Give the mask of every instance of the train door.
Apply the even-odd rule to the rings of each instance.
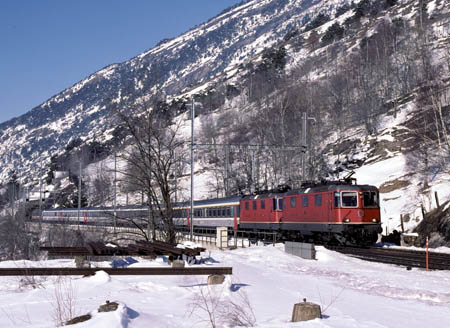
[[[325,194],[325,196],[326,198],[324,206],[325,210],[326,213],[325,213],[327,225],[327,229],[330,230],[331,228],[330,223],[334,222],[333,221],[332,212],[333,214],[333,193],[331,192],[329,192]]]
[[[273,222],[274,222],[278,223],[282,217],[283,211],[283,198],[279,197],[281,198],[273,198],[273,218],[272,216]]]
[[[326,222],[326,207],[327,209],[326,194],[324,193],[313,194],[313,200],[312,211],[314,219],[315,222],[319,222],[322,223]]]

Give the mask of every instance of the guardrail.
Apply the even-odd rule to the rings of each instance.
[[[194,232],[194,241],[205,242],[215,245],[220,248],[224,248],[251,247],[251,244],[260,241],[274,245],[278,241],[276,232],[247,231],[245,230],[220,230],[218,235],[216,228],[196,228]],[[178,241],[189,240],[190,236],[190,232],[188,228],[184,229],[178,229],[177,235]],[[219,246],[217,240],[221,241]]]

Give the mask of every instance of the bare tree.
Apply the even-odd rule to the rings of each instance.
[[[145,196],[149,207],[148,228],[144,238],[155,240],[157,230],[165,241],[175,243],[175,226],[173,220],[173,206],[172,199],[175,189],[171,181],[175,168],[180,169],[181,165],[176,165],[176,161],[183,157],[175,155],[184,152],[184,142],[179,134],[181,119],[175,121],[165,109],[162,100],[155,96],[150,99],[138,101],[135,105],[125,108],[115,108],[119,122],[126,130],[130,137],[130,145],[118,156],[125,161],[127,169],[120,172],[125,181],[132,181],[136,188],[142,191]]]

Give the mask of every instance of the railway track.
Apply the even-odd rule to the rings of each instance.
[[[327,246],[328,249],[332,250],[368,261],[392,264],[408,267],[426,268],[426,251],[409,250],[373,247],[369,248],[362,248],[338,246]],[[428,268],[432,270],[450,270],[450,254],[433,252],[429,252],[428,257]]]

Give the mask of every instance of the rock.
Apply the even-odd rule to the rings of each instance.
[[[172,267],[175,268],[183,268],[185,267],[185,263],[184,260],[174,260],[172,263]]]
[[[90,268],[90,263],[87,257],[85,256],[75,256],[75,264],[77,268]]]
[[[315,304],[310,302],[306,302],[306,299],[304,302],[295,304],[294,307],[292,315],[292,322],[305,321],[312,320],[318,318],[322,318],[320,305]]]
[[[98,308],[98,312],[112,312],[116,310],[117,310],[119,304],[116,302],[112,302],[106,301],[106,303],[102,305]]]
[[[225,278],[225,276],[223,275],[210,275],[209,277],[208,275],[208,280],[207,284],[209,285],[213,285],[222,284],[224,282]]]
[[[65,325],[71,325],[86,321],[92,318],[90,314],[86,314],[86,315],[79,316],[72,319],[66,322]]]

